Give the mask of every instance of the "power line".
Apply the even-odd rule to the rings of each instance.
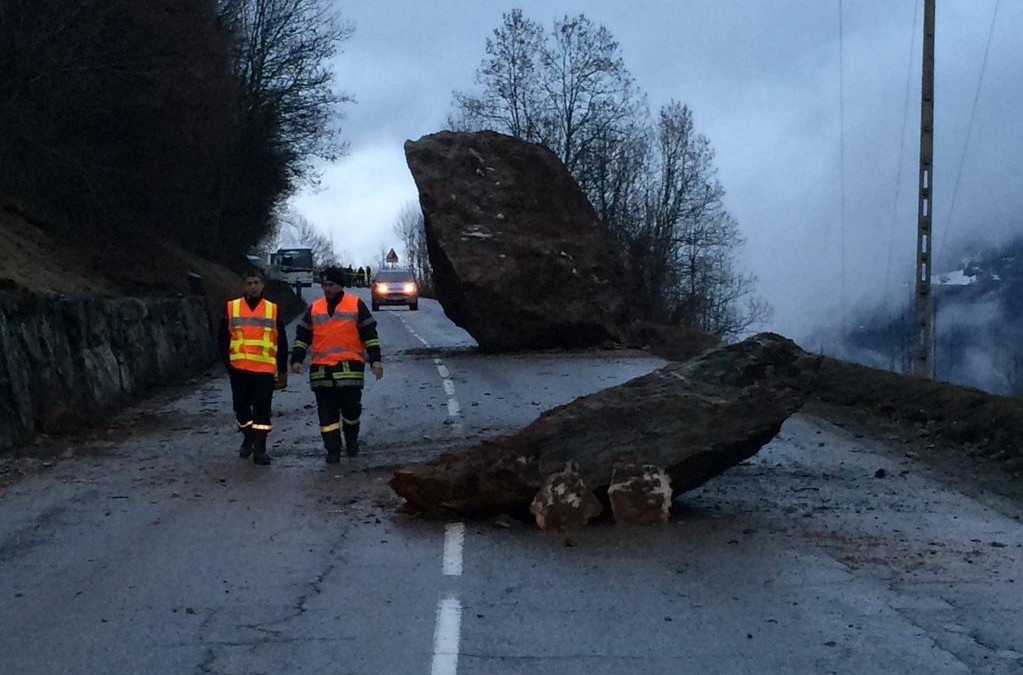
[[[840,171],[840,240],[841,262],[841,316],[842,338],[845,339],[847,335],[846,288],[845,205],[846,200],[845,189],[845,146],[844,123],[844,63],[843,59],[844,45],[843,6],[842,0],[838,0],[839,63],[839,91]]]
[[[994,29],[997,17],[1000,0],[996,1],[990,24],[980,73],[974,95],[971,112],[966,135],[959,161],[957,172],[945,225],[943,232],[937,261],[943,260],[945,247],[950,238],[953,211],[955,206],[967,151],[970,141],[987,62]]]
[[[914,12],[909,44],[909,58],[905,86],[904,108],[900,138],[896,182],[892,205],[892,213],[889,230],[889,246],[883,295],[883,307],[887,309],[889,297],[889,288],[891,280],[891,270],[897,219],[898,200],[901,190],[905,140],[910,104],[910,93],[914,61],[916,28],[919,16],[920,0],[917,0],[914,5]]]

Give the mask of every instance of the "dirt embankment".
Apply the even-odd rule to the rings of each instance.
[[[238,295],[240,284],[237,273],[223,266],[198,257],[165,240],[139,232],[129,238],[99,237],[68,234],[58,236],[0,205],[0,290],[16,290],[77,296],[83,295],[103,298],[134,297],[161,297],[191,294],[190,274],[199,275],[209,306],[219,308],[228,298]]]
[[[0,290],[22,290],[31,292],[104,298],[185,296],[199,292],[205,297],[212,322],[217,321],[226,301],[239,295],[241,287],[238,271],[189,253],[165,239],[141,232],[130,238],[57,236],[0,204]],[[270,282],[267,287],[266,296],[280,304],[284,315],[290,319],[305,307],[286,285]]]
[[[916,429],[916,437],[933,439],[934,444],[940,443],[971,448],[979,454],[989,455],[1008,462],[1010,468],[1023,468],[1023,400],[1016,397],[997,396],[972,388],[869,368],[832,359],[825,359],[812,385],[816,399],[823,408],[857,410],[864,419],[873,419],[893,424],[909,425]]]

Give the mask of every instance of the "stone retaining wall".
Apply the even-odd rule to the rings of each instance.
[[[201,297],[101,299],[0,291],[0,451],[29,440],[35,433],[73,429],[77,425],[90,422],[154,383],[181,381],[212,363],[216,357],[216,349],[205,304]]]

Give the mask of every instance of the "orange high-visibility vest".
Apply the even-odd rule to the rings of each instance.
[[[345,294],[335,308],[333,315],[328,314],[326,298],[317,299],[311,306],[311,315],[313,339],[311,349],[311,364],[318,366],[334,366],[343,361],[365,362],[364,347],[358,331],[358,297],[351,294]]]
[[[230,363],[234,368],[258,373],[276,374],[277,369],[277,348],[278,342],[277,305],[264,299],[252,310],[243,297],[227,302],[230,340],[229,353]]]

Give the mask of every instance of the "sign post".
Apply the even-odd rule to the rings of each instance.
[[[392,247],[387,254],[385,260],[388,264],[392,264],[392,265],[397,263],[399,259],[397,254]]]

